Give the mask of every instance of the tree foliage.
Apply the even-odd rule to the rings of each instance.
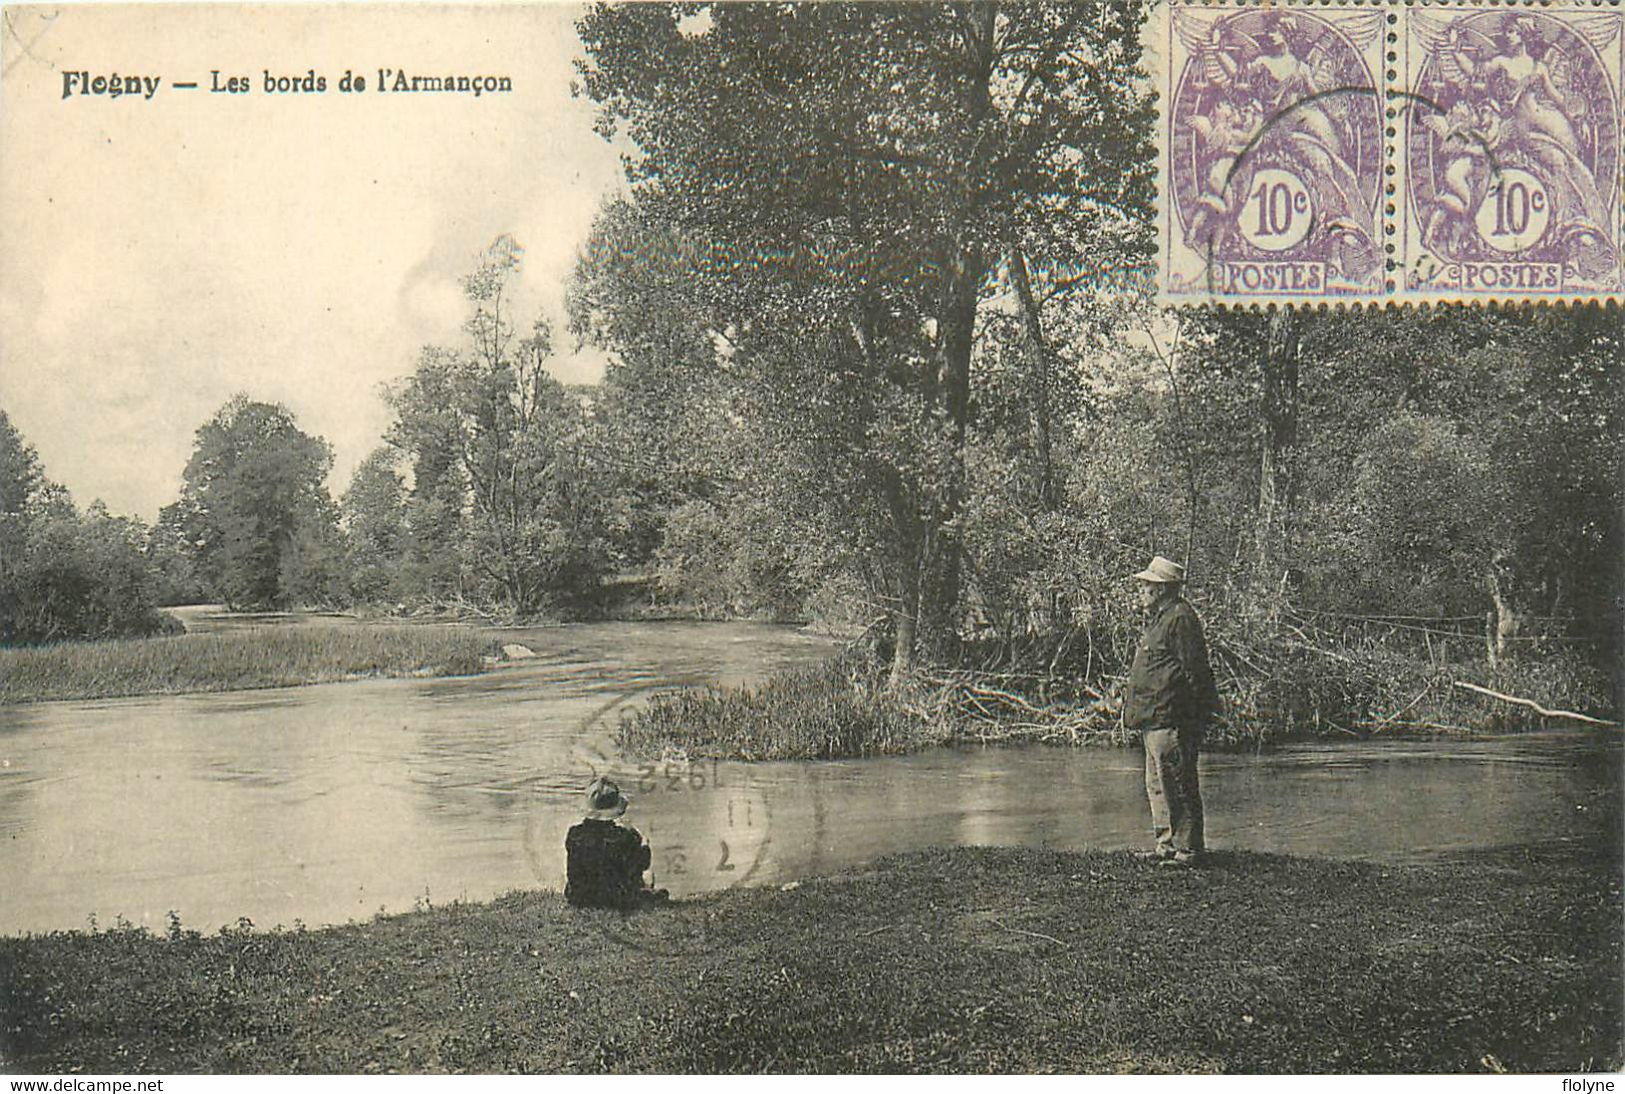
[[[681,233],[646,216],[630,203],[618,200],[608,203],[595,223],[568,287],[569,329],[581,341],[616,349],[594,396],[591,459],[602,472],[609,502],[608,530],[621,566],[647,567],[660,548],[666,515],[687,504],[714,499],[735,463],[730,450],[738,441],[731,414],[731,391],[719,359],[719,340],[695,290],[699,257]]]
[[[238,395],[197,431],[193,453],[185,469],[182,495],[166,518],[179,524],[206,585],[232,607],[257,609],[323,602],[336,593],[334,507],[324,483],[333,461],[329,444],[300,430],[288,408]]]
[[[64,489],[46,478],[34,450],[0,410],[0,645],[147,634],[163,629],[166,621],[155,609],[155,580],[145,555],[148,531],[140,522],[114,516],[98,501],[81,516]]]
[[[412,588],[400,565],[407,542],[405,481],[397,469],[401,452],[387,445],[375,449],[357,468],[340,502],[346,545],[351,598],[362,603],[395,602]]]
[[[406,505],[406,525],[421,577],[437,595],[500,607],[522,616],[590,597],[608,561],[599,473],[587,457],[590,420],[580,397],[566,390],[546,369],[553,350],[550,325],[539,319],[525,338],[517,338],[510,314],[509,289],[523,254],[512,237],[502,236],[489,247],[463,284],[472,312],[466,325],[468,344],[460,349],[426,348],[414,374],[388,392],[396,417],[387,439],[410,460],[414,484]]]
[[[702,9],[681,5],[598,6],[582,22],[584,90],[601,105],[604,132],[623,126],[638,151],[628,165],[638,212],[661,233],[677,233],[692,260],[695,307],[729,343],[729,374],[742,387],[763,451],[789,458],[758,463],[765,484],[831,548],[832,560],[862,574],[895,625],[898,670],[952,628],[960,590],[960,530],[978,318],[1001,287],[1001,272],[1040,263],[1054,281],[1101,260],[1117,266],[1140,248],[1149,199],[1148,100],[1137,73],[1138,8],[1131,4],[719,5],[703,8],[710,24],[699,31],[683,21]]]

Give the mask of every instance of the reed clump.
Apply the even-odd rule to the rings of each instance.
[[[449,676],[479,673],[489,640],[472,628],[405,626],[265,627],[233,632],[74,643],[0,650],[0,703],[103,698],[292,686],[371,676]]]
[[[783,673],[752,687],[694,689],[658,695],[644,708],[624,716],[617,732],[617,744],[628,755],[657,755],[677,751],[693,757],[718,757],[748,760],[806,760],[906,753],[948,741],[948,727],[924,720],[908,708],[902,698],[887,691],[874,665],[849,651],[815,666]]]

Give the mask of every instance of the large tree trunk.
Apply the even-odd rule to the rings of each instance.
[[[1038,305],[1032,289],[1029,270],[1023,249],[1013,248],[1010,258],[1011,275],[1020,305],[1033,393],[1034,460],[1037,466],[1037,491],[1039,506],[1044,512],[1053,512],[1059,507],[1052,456],[1051,355],[1043,334]]]
[[[982,174],[974,170],[965,172],[966,188],[959,196],[960,226],[946,244],[936,367],[937,386],[950,423],[951,456],[940,511],[929,515],[919,567],[918,609],[913,643],[930,657],[945,652],[956,631],[961,582],[962,552],[955,526],[967,492],[964,456],[969,424],[971,358],[974,345],[977,302],[987,263],[981,248],[969,238],[969,228],[980,214],[976,181]],[[995,46],[995,6],[982,3],[969,11],[964,105],[970,131],[975,132],[992,111],[990,87]]]
[[[915,640],[920,652],[932,659],[945,653],[956,630],[962,578],[962,548],[953,524],[962,510],[967,490],[964,454],[968,432],[971,360],[978,290],[983,271],[979,258],[961,250],[953,267],[941,327],[939,362],[941,390],[951,429],[949,466],[945,470],[947,480],[939,505],[928,502],[927,526],[918,549],[918,606]]]
[[[1285,588],[1296,506],[1296,479],[1299,408],[1299,319],[1293,311],[1280,307],[1269,315],[1262,365],[1262,394],[1260,410],[1260,459],[1259,492],[1255,529],[1254,591],[1271,603]]]
[[[913,669],[919,607],[919,576],[917,571],[905,569],[900,583],[897,608],[895,613],[894,646],[889,681],[891,687],[896,688],[906,681]]]

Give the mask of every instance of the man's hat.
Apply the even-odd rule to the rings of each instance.
[[[587,789],[588,810],[586,815],[588,819],[601,820],[614,820],[626,812],[630,799],[623,795],[615,782],[603,777],[599,777],[594,779]]]
[[[1154,557],[1146,569],[1133,575],[1136,580],[1156,584],[1179,584],[1185,581],[1185,571],[1183,566],[1159,555]]]

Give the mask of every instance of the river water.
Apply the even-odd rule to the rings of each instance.
[[[857,865],[884,853],[949,844],[1121,849],[1147,843],[1147,815],[1136,750],[1028,747],[933,751],[908,757],[816,763],[633,764],[616,756],[611,737],[618,717],[659,687],[706,682],[734,684],[827,655],[830,641],[767,624],[588,624],[518,633],[539,655],[472,678],[367,681],[238,693],[0,707],[0,934],[130,922],[162,930],[172,909],[187,926],[210,930],[246,916],[260,927],[327,924],[523,888],[562,888],[564,832],[580,815],[582,788],[596,772],[613,775],[635,799],[628,818],[655,846],[655,880],[678,896],[740,885],[771,884]],[[1621,753],[1617,736],[1545,732],[1503,739],[1303,745],[1257,755],[1205,755],[1201,764],[1212,847],[1404,862],[1480,848],[1580,840],[1616,842]]]

